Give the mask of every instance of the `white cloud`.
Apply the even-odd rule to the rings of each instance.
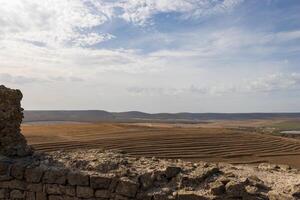
[[[130,87],[126,89],[130,94],[142,96],[141,95],[151,96],[168,95],[181,95],[194,94],[202,96],[204,95],[215,96],[220,96],[230,94],[268,93],[275,91],[281,91],[300,90],[300,73],[291,73],[289,74],[272,74],[261,77],[255,78],[257,79],[242,80],[234,84],[232,83],[227,83],[204,85],[191,85],[187,87],[176,88],[172,87]]]
[[[222,1],[200,0],[175,0],[171,1],[167,0],[123,0],[117,4],[120,9],[121,7],[123,12],[121,16],[126,20],[134,23],[141,24],[141,25],[147,22],[148,19],[152,16],[159,13],[163,13],[174,12],[182,14],[182,18],[198,18],[207,15],[215,14],[228,11],[238,5],[243,0],[226,0]]]
[[[95,14],[91,11],[89,7],[85,5],[83,1],[77,0],[66,1],[54,0],[47,0],[43,1],[35,0],[15,0],[9,1],[1,0],[0,15],[0,27],[1,25],[0,36],[1,40],[10,40],[22,42],[23,41],[39,42],[51,47],[55,47],[68,45],[68,43],[72,41],[75,43],[82,38],[86,31],[93,27],[100,25],[106,21],[106,16]]]

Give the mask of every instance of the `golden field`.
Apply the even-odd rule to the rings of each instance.
[[[165,158],[175,159],[196,160],[236,163],[250,163],[254,164],[267,161],[272,163],[285,164],[300,168],[300,141],[295,139],[285,138],[278,136],[249,132],[242,130],[227,128],[226,124],[235,124],[227,122],[220,122],[205,124],[180,124],[152,123],[137,123],[133,124],[125,123],[67,123],[50,124],[26,124],[22,126],[22,131],[30,144],[37,150],[47,152],[62,149],[99,148],[124,151],[131,155],[138,156]],[[262,124],[255,121],[245,123],[248,125],[254,127]]]

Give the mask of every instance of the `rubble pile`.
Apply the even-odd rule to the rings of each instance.
[[[165,200],[170,199],[181,200],[246,199],[244,200],[265,199],[277,200],[300,199],[300,172],[285,165],[279,166],[265,163],[258,166],[232,165],[223,163],[189,162],[178,160],[167,160],[141,157],[137,158],[118,152],[95,150],[79,150],[77,151],[59,151],[46,154],[40,154],[36,153],[31,156],[20,158],[0,158],[0,199],[18,199],[55,200],[59,199],[122,200],[136,199],[141,200]]]

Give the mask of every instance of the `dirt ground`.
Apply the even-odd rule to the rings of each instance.
[[[214,126],[211,124],[194,124],[190,125],[182,124],[152,124],[148,123],[138,124],[114,123],[62,123],[26,124],[22,126],[22,131],[28,141],[35,149],[46,152],[63,149],[100,148],[111,150],[122,150],[133,156],[139,156],[177,159],[177,158],[191,161],[200,160],[217,162],[240,163],[249,163],[255,164],[268,161],[268,162],[280,164],[287,164],[300,169],[300,140],[286,138],[264,134],[234,130],[227,128],[226,124],[233,124],[228,122],[219,122]],[[254,124],[252,125],[261,124],[261,122],[254,121],[245,125]]]

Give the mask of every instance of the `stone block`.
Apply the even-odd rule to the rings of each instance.
[[[74,185],[81,186],[89,186],[89,175],[84,174],[79,172],[69,172],[67,176],[68,183],[71,185],[76,186]]]
[[[25,194],[24,191],[18,190],[12,190],[10,193],[10,199],[24,199],[25,198]]]
[[[17,179],[22,180],[24,177],[25,170],[25,166],[18,164],[14,164],[11,169],[11,176]]]
[[[179,191],[176,198],[178,200],[208,200],[210,199],[200,194],[194,193],[196,192],[188,191]]]
[[[66,176],[67,172],[65,170],[59,169],[50,169],[46,171],[43,177],[43,183],[56,184],[64,184],[62,185],[66,184],[66,179],[67,181]]]
[[[0,199],[8,199],[9,197],[9,190],[7,189],[0,189]]]
[[[45,184],[44,187],[44,192],[45,192],[50,195],[56,195],[61,194],[59,195],[65,194],[65,188],[57,184]]]
[[[26,190],[26,182],[19,180],[16,179],[9,181],[9,188],[12,189],[22,190]]]
[[[107,189],[109,188],[112,181],[113,177],[109,175],[92,175],[90,178],[90,180],[91,188],[96,189]]]
[[[47,195],[46,193],[42,192],[37,192],[36,195],[36,200],[48,200]]]
[[[43,185],[40,183],[27,183],[27,189],[28,191],[37,192],[42,192],[43,190]]]
[[[11,164],[12,163],[8,162],[1,161],[0,164],[0,181],[5,181],[10,180],[13,178],[10,176],[11,168]]]
[[[48,198],[48,200],[64,200],[64,197],[60,195],[49,195]]]
[[[94,191],[93,189],[89,187],[77,186],[76,190],[77,196],[77,197],[82,198],[90,198],[94,197]]]
[[[181,172],[182,169],[180,167],[174,166],[168,166],[166,170],[166,177],[169,179],[174,177]]]
[[[26,190],[25,195],[26,200],[35,200],[36,199],[35,194],[35,192],[31,192],[27,191]]]
[[[111,193],[109,190],[96,190],[95,193],[95,197],[104,198],[109,198]]]
[[[127,197],[135,197],[136,194],[138,190],[139,184],[126,178],[121,178],[118,184],[116,189],[116,193]]]
[[[27,182],[34,183],[39,183],[41,180],[43,176],[45,169],[42,167],[36,167],[34,168],[27,168],[25,171],[25,178]]]

